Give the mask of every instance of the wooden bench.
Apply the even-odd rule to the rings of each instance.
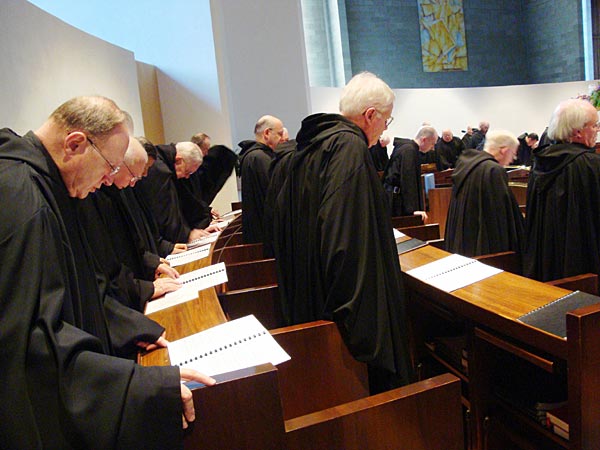
[[[224,287],[223,292],[231,290],[236,290],[269,285],[277,284],[276,266],[274,257],[255,261],[230,264],[226,265],[226,269],[228,277],[228,281]]]
[[[411,215],[407,216],[400,216],[392,217],[392,228],[402,228],[414,226],[419,226],[424,225],[423,218],[419,215]]]
[[[213,258],[213,261],[220,262],[224,262],[226,265],[235,263],[253,261],[261,259],[264,259],[263,244],[259,243],[257,244],[247,244],[227,246],[223,247],[217,256],[217,259]]]
[[[308,449],[357,449],[394,448],[426,449],[441,448],[452,450],[462,449],[464,444],[460,396],[460,380],[453,375],[445,374],[373,396],[368,396],[365,366],[348,355],[334,323],[320,321],[271,331],[275,338],[291,356],[291,360],[281,364],[275,369],[269,364],[216,376],[218,383],[213,387],[193,389],[193,393],[197,419],[185,433],[184,443],[186,449],[223,449],[228,448],[293,450]]]
[[[219,301],[224,312],[229,320],[240,318],[252,314],[268,329],[274,329],[285,325],[281,307],[278,284],[227,291],[218,294]]]
[[[598,274],[587,273],[545,282],[551,285],[575,291],[578,290],[589,293],[594,295],[598,295]]]
[[[419,226],[415,226],[400,228],[399,231],[411,237],[425,241],[436,240],[440,238],[440,231],[439,224],[435,223],[436,224],[428,224]]]
[[[522,273],[521,260],[520,255],[513,251],[508,251],[504,252],[500,252],[491,254],[476,256],[473,258],[481,262],[497,268],[503,270],[510,272],[514,274],[521,275]]]

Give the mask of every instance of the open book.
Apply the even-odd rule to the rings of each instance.
[[[196,239],[188,243],[187,246],[188,250],[201,246],[215,242],[218,238],[220,234],[220,232],[216,231],[209,235],[198,239]]]
[[[180,276],[178,280],[182,283],[182,287],[175,291],[170,292],[159,298],[151,301],[146,304],[145,313],[147,315],[172,306],[192,300],[198,297],[198,292],[205,289],[227,282],[228,280],[224,262],[213,265],[189,272]]]
[[[211,376],[268,363],[275,365],[291,359],[266,329],[252,314],[239,319],[233,320],[184,338],[169,343],[168,347],[171,364],[181,367],[189,367]]]
[[[450,292],[459,289],[496,274],[502,272],[502,270],[489,266],[474,259],[465,257],[457,254],[453,254],[409,271],[405,273],[446,292]]]
[[[182,265],[205,258],[209,256],[210,252],[211,244],[206,244],[204,245],[175,254],[171,254],[166,257],[166,260],[174,267]]]

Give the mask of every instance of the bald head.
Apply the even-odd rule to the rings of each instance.
[[[283,122],[279,119],[270,115],[264,115],[255,124],[254,132],[256,141],[266,145],[272,149],[274,149],[279,143],[284,133],[283,128],[284,130]]]

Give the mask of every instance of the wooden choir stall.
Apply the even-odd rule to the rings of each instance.
[[[299,449],[463,449],[465,444],[461,411],[461,381],[455,374],[443,373],[404,387],[372,396],[368,392],[366,365],[353,359],[347,350],[334,323],[325,320],[288,327],[272,328],[281,324],[273,259],[264,259],[259,247],[243,247],[238,238],[240,221],[239,216],[221,232],[218,240],[212,244],[209,257],[177,267],[181,274],[219,262],[225,262],[228,278],[227,283],[200,291],[197,298],[148,314],[151,318],[165,326],[168,338],[171,342],[223,323],[240,315],[253,313],[269,329],[271,334],[292,359],[276,366],[266,364],[215,376],[218,382],[215,386],[193,388],[196,420],[185,433],[184,443],[187,449]],[[168,365],[170,361],[167,348],[140,355],[140,363],[146,365]]]

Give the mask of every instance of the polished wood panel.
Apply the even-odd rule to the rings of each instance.
[[[415,226],[419,226],[424,225],[423,221],[422,216],[418,215],[411,215],[407,216],[400,216],[392,217],[392,228],[401,228]]]
[[[445,187],[452,186],[452,176],[454,169],[446,169],[448,170],[434,172],[435,187]]]
[[[413,226],[401,228],[398,230],[411,237],[425,241],[432,240],[436,240],[440,238],[440,228],[438,223],[429,224],[418,226]]]
[[[189,450],[204,449],[218,450],[229,449],[280,450],[285,448],[285,431],[279,394],[277,369],[268,364],[217,376],[217,385],[193,390],[196,420],[184,434],[184,448]]]
[[[599,283],[597,274],[591,273],[583,274],[545,282],[548,284],[575,291],[578,290],[589,293],[594,295],[598,295]]]
[[[374,449],[397,449],[428,450],[435,449],[456,450],[463,449],[464,445],[460,409],[460,386],[459,379],[452,375],[446,374],[440,376],[305,416],[286,421],[288,448],[296,450],[333,449],[355,450]]]
[[[491,266],[519,275],[522,273],[521,264],[521,259],[520,255],[513,251],[507,251],[505,252],[500,252],[491,254],[487,254],[474,257],[476,259]]]
[[[246,244],[227,246],[223,247],[217,259],[217,262],[223,262],[227,265],[235,263],[246,262],[262,259],[264,258],[263,245],[261,242],[256,244]]]
[[[274,258],[269,258],[255,261],[231,264],[226,266],[228,277],[227,285],[225,291],[230,290],[235,290],[268,285],[277,284],[276,264]]]
[[[440,236],[442,239],[445,235],[445,228],[447,219],[447,215],[452,192],[452,187],[442,187],[428,190],[429,207],[428,214],[428,222],[433,223],[438,223],[440,228]]]
[[[224,312],[229,320],[240,318],[252,314],[268,329],[272,329],[284,326],[285,323],[281,309],[278,286],[275,284],[271,285],[222,292],[218,294],[219,301]]]
[[[291,360],[279,365],[281,397],[285,419],[289,419],[369,396],[366,364],[355,360],[347,349],[339,334],[337,327],[332,321],[318,321],[274,330],[270,332],[276,340],[291,356]]]

